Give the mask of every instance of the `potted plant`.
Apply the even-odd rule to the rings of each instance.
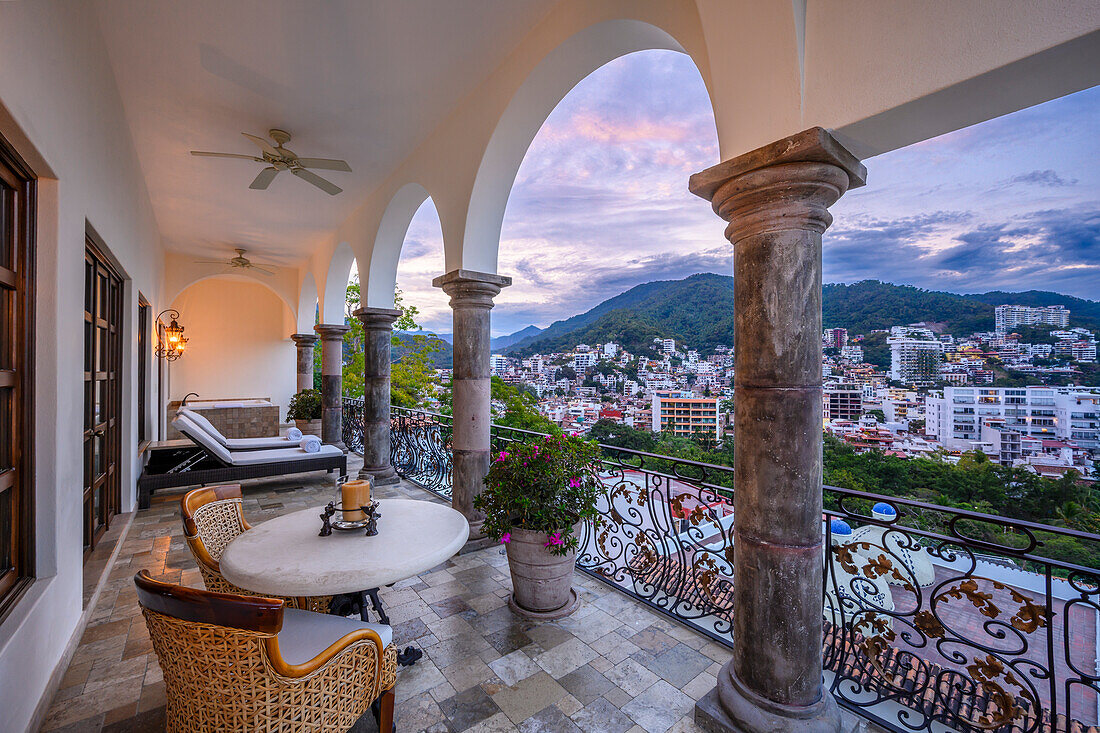
[[[298,429],[305,435],[314,435],[320,437],[322,433],[322,400],[320,392],[314,389],[304,389],[292,397],[289,404],[287,419],[293,421]]]
[[[484,531],[486,535],[505,544],[513,585],[513,594],[508,605],[518,614],[538,619],[558,618],[571,614],[577,607],[577,597],[571,585],[579,543],[578,533],[582,522],[595,518],[600,486],[597,474],[600,457],[598,445],[573,435],[551,435],[531,443],[514,443],[494,455],[485,482],[485,490],[473,500],[475,508],[485,514]]]

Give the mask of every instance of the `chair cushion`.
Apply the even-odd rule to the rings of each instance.
[[[326,614],[288,608],[283,611],[283,626],[277,638],[283,659],[289,664],[302,664],[315,658],[329,646],[348,633],[361,629],[368,628],[377,632],[384,646],[388,647],[392,640],[392,628],[387,625],[363,622],[359,620]]]
[[[190,439],[205,449],[219,460],[226,464],[230,464],[234,462],[229,450],[192,420],[188,414],[178,412],[172,423],[175,428]]]
[[[262,450],[250,451],[226,452],[229,457],[229,462],[237,466],[284,462],[342,455],[340,449],[332,445],[322,445],[320,451],[315,453],[308,453],[300,447],[290,447],[283,449]]]
[[[229,440],[206,418],[198,412],[187,408],[181,407],[176,414],[182,413],[192,420],[195,424],[224,446],[229,446]]]
[[[301,441],[295,441],[285,437],[275,437],[227,439],[226,445],[232,451],[239,451],[286,448],[298,447]]]

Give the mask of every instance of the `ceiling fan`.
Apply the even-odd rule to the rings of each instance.
[[[252,263],[249,259],[244,256],[246,250],[238,248],[234,250],[238,256],[224,260],[196,260],[195,262],[200,264],[226,265],[234,268],[254,270],[269,275],[275,275],[274,271]]]
[[[314,169],[351,172],[351,168],[346,161],[320,158],[302,158],[283,146],[292,138],[288,132],[278,129],[270,129],[268,134],[275,146],[263,138],[245,133],[241,134],[257,145],[261,152],[260,156],[239,154],[198,151],[191,151],[192,156],[231,158],[245,159],[267,164],[248,187],[255,190],[265,190],[279,172],[288,170],[294,175],[332,195],[340,193],[342,189],[309,170]]]

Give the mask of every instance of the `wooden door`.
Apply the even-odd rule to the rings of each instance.
[[[120,501],[121,409],[121,374],[122,280],[91,241],[86,246],[85,271],[84,358],[84,476],[83,494],[84,526],[83,538],[86,558],[109,525],[111,517],[118,512]]]

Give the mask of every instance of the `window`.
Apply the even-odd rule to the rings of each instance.
[[[35,177],[0,137],[0,618],[28,585],[33,572],[33,458],[31,441],[33,434],[33,344]]]

